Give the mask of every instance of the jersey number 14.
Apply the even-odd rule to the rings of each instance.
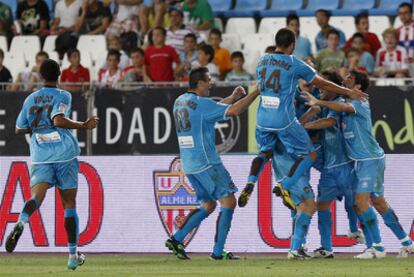
[[[277,93],[280,88],[280,82],[279,84],[280,74],[280,70],[273,70],[268,78],[266,79],[267,68],[263,68],[259,73],[261,79],[260,86],[260,90],[263,91],[264,91],[268,89],[272,89],[274,93]]]

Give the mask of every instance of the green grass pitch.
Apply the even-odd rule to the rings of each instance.
[[[336,257],[332,260],[287,261],[285,256],[257,255],[253,256],[249,255],[244,256],[242,260],[236,261],[210,261],[207,256],[196,255],[191,261],[179,261],[175,257],[165,255],[143,256],[138,255],[88,254],[86,263],[73,272],[66,269],[66,262],[67,256],[62,254],[55,255],[49,254],[15,254],[11,255],[1,254],[0,259],[0,276],[13,276],[35,277],[56,276],[60,277],[69,276],[83,276],[87,277],[104,276],[118,277],[137,276],[154,276],[159,277],[166,276],[171,277],[178,276],[199,277],[210,276],[215,277],[224,276],[228,277],[235,276],[263,277],[270,276],[281,276],[285,277],[298,276],[316,276],[320,277],[341,276],[362,276],[366,277],[397,276],[414,276],[414,256],[407,259],[397,259],[391,256],[381,260],[373,260],[361,261],[352,259],[349,255]]]

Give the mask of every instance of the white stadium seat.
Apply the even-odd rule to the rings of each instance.
[[[20,53],[5,53],[3,64],[9,69],[14,81],[16,80],[18,73],[22,72],[22,71],[26,70],[26,63],[22,54]]]
[[[254,19],[252,18],[230,18],[227,23],[225,29],[226,29],[225,33],[233,34],[237,34],[239,35],[241,39],[245,36],[247,35],[256,33],[256,24]]]
[[[214,21],[215,23],[215,28],[219,29],[222,33],[224,30],[223,23],[221,18],[215,17]]]
[[[389,18],[386,16],[369,16],[369,31],[376,34],[381,42],[382,40],[382,32],[386,30],[387,28],[391,27],[391,24]]]
[[[395,18],[394,24],[393,25],[395,29],[396,29],[402,25],[402,23],[398,16]]]
[[[249,52],[247,51],[242,52],[244,53],[245,62],[244,67],[246,71],[254,76],[255,76],[255,73],[257,65],[257,61],[258,59],[261,55],[259,51],[253,51]]]
[[[236,34],[223,34],[222,36],[222,40],[221,47],[226,48],[228,49],[230,53],[234,52],[235,51],[241,51],[241,42],[239,36]]]
[[[4,50],[2,51],[4,52],[8,52],[8,47],[7,38],[4,36],[0,36],[0,49]]]
[[[43,51],[48,52],[56,51],[55,50],[55,41],[57,37],[57,35],[50,35],[46,37],[43,47]]]
[[[59,63],[60,62],[59,60],[59,56],[57,52],[55,51],[46,52],[48,53],[50,59],[54,60]]]
[[[274,42],[273,35],[269,33],[267,34],[254,34],[246,35],[243,41],[244,45],[243,51],[247,52],[251,52],[258,51],[260,55],[264,53],[266,48],[271,45],[274,45]]]
[[[79,39],[77,44],[77,48],[81,53],[81,57],[84,56],[84,53],[89,53],[93,61],[95,61],[100,58],[99,55],[100,53],[105,51],[106,53],[107,48],[106,39],[104,35],[81,35]]]
[[[337,28],[343,32],[344,32],[345,36],[347,39],[351,37],[356,32],[355,25],[354,21],[355,23],[354,17],[350,16],[332,16],[329,21],[329,24],[334,27]],[[319,31],[320,29],[318,26],[317,30]]]
[[[263,34],[276,34],[277,31],[282,28],[286,27],[286,18],[284,17],[268,17],[270,18],[264,17],[261,21],[259,25],[259,28],[258,33]]]
[[[312,47],[312,52],[316,54],[316,50],[315,39],[317,34],[320,30],[320,28],[316,21],[316,17],[300,17],[300,34],[305,37],[306,37],[310,40]]]
[[[40,50],[41,49],[40,44],[40,38],[37,36],[15,36],[12,41],[11,44],[9,53],[21,54],[19,55],[24,54],[25,62],[28,65],[29,62],[32,62],[36,55]]]

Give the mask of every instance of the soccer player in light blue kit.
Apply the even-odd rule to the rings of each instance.
[[[348,95],[353,98],[359,98],[365,96],[360,90],[351,90],[341,87],[318,76],[313,68],[292,55],[295,48],[295,34],[286,27],[278,31],[275,37],[276,52],[263,55],[259,60],[256,74],[261,96],[257,116],[256,139],[260,147],[260,154],[253,160],[247,184],[239,197],[238,203],[240,207],[244,207],[247,203],[259,175],[267,161],[272,155],[272,150],[276,141],[280,139],[288,153],[296,156],[295,170],[292,175],[287,177],[277,184],[274,190],[275,194],[282,197],[284,204],[290,208],[295,209],[294,205],[289,196],[289,190],[299,179],[304,174],[310,169],[317,156],[308,134],[299,122],[295,115],[294,100],[297,83],[301,79],[315,86],[337,94]],[[302,213],[303,226],[310,223],[310,214]],[[313,206],[308,208],[312,210]]]
[[[305,130],[321,130],[320,134],[321,152],[323,162],[323,166],[318,186],[318,197],[317,201],[318,219],[318,225],[321,241],[321,247],[315,250],[313,256],[317,258],[334,258],[332,247],[332,237],[331,233],[332,225],[330,207],[331,202],[339,198],[344,198],[347,213],[349,221],[349,230],[348,237],[356,239],[361,243],[365,243],[364,237],[357,225],[357,216],[353,208],[354,204],[353,186],[355,182],[355,177],[353,173],[354,162],[348,157],[345,148],[345,141],[341,130],[342,118],[342,114],[325,108],[320,108],[317,106],[313,106],[305,113],[303,121],[307,121],[308,113],[312,114],[312,110],[318,110],[320,119],[304,123]],[[320,74],[325,78],[339,85],[342,83],[342,78],[334,71],[325,71]],[[331,101],[344,102],[344,99],[321,89],[321,99]]]
[[[224,251],[224,246],[230,227],[236,203],[234,194],[237,190],[228,172],[223,165],[215,145],[215,123],[231,116],[237,116],[247,109],[259,94],[258,90],[240,99],[246,93],[242,87],[237,87],[231,95],[220,102],[216,102],[208,97],[210,88],[211,78],[207,68],[201,67],[190,72],[189,79],[189,91],[177,98],[174,104],[174,116],[178,141],[183,168],[196,193],[197,198],[201,201],[201,207],[190,214],[181,228],[164,243],[179,259],[189,259],[184,248],[183,241],[187,235],[215,210],[216,202],[219,201],[221,206],[217,222],[217,230],[214,247],[210,258],[214,260],[229,259],[239,259],[230,252]]]
[[[354,188],[355,194],[355,206],[359,221],[364,226],[367,248],[362,254],[355,256],[355,258],[364,259],[383,258],[386,254],[385,250],[381,243],[381,238],[379,230],[377,217],[373,209],[369,203],[370,197],[374,206],[383,218],[384,222],[401,242],[402,247],[397,257],[408,257],[409,253],[414,252],[414,244],[402,227],[392,208],[389,206],[384,197],[384,185],[385,155],[383,150],[379,145],[374,136],[372,130],[371,112],[368,101],[347,99],[346,103],[319,100],[310,95],[305,93],[303,96],[307,99],[308,105],[312,106],[317,105],[343,114],[342,131],[345,139],[347,155],[355,162],[355,172],[357,180]],[[356,71],[351,71],[344,80],[344,85],[350,88],[358,88],[365,92],[369,85],[369,80],[367,74]]]
[[[71,94],[66,91],[57,88],[57,82],[60,75],[60,67],[55,61],[48,59],[43,62],[40,69],[40,73],[45,82],[45,86],[41,89],[32,93],[26,98],[16,123],[16,134],[31,133],[30,147],[31,163],[31,199],[25,203],[17,223],[8,237],[5,245],[7,252],[13,252],[24,229],[24,224],[28,222],[30,217],[41,205],[46,195],[47,190],[55,186],[58,190],[64,207],[65,227],[67,234],[69,251],[68,268],[74,270],[85,262],[85,256],[77,252],[78,234],[78,216],[76,210],[76,198],[79,166],[77,157],[80,153],[78,142],[69,129],[91,129],[96,127],[98,119],[93,117],[84,122],[77,122],[69,119],[71,108]]]

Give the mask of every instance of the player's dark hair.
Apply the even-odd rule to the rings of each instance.
[[[365,18],[368,18],[368,14],[367,12],[363,12],[358,14],[355,16],[355,25],[358,25],[361,20]]]
[[[295,20],[299,22],[299,17],[295,14],[289,14],[286,18],[286,24],[288,25],[291,21]]]
[[[286,49],[295,42],[295,33],[291,30],[287,28],[282,28],[276,33],[275,38],[275,42],[277,47],[282,49]]]
[[[214,28],[210,31],[209,36],[213,35],[217,35],[221,41],[222,39],[222,33],[219,29],[215,28]]]
[[[156,27],[155,28],[154,26],[153,31],[158,30],[160,30],[162,32],[163,36],[166,36],[167,32],[165,28],[158,26]]]
[[[361,38],[364,42],[365,40],[365,38],[363,34],[359,32],[355,33],[354,33],[351,39],[352,42],[355,38]]]
[[[4,52],[1,48],[0,50],[0,57],[3,58],[4,58]]]
[[[319,9],[315,12],[315,16],[317,13],[322,13],[329,19],[331,16],[331,12],[327,10],[323,9]]]
[[[276,48],[276,46],[272,45],[268,46],[267,46],[265,50],[265,53],[271,53],[275,52]]]
[[[107,55],[107,59],[111,56],[115,56],[119,62],[120,60],[121,54],[119,50],[113,49],[109,49]]]
[[[329,37],[329,35],[333,34],[337,36],[339,39],[340,35],[339,31],[333,28],[329,28],[331,29],[328,31],[327,37]]]
[[[340,86],[342,85],[342,77],[334,70],[325,70],[320,74],[324,77],[326,77],[326,79]]]
[[[231,56],[231,60],[235,59],[236,58],[241,58],[243,62],[245,61],[243,53],[240,51],[236,51],[232,53]]]
[[[144,55],[144,50],[142,48],[138,47],[135,47],[131,49],[130,54],[134,53],[138,53],[142,55],[143,57]]]
[[[67,53],[67,57],[69,58],[74,54],[76,53],[80,56],[81,55],[79,50],[75,48],[72,48],[68,50]]]
[[[61,72],[60,73],[60,68],[58,63],[55,61],[51,59],[46,59],[41,65],[40,69],[40,73],[43,78],[46,82],[57,82]]]
[[[368,89],[369,85],[369,79],[368,75],[364,72],[359,71],[355,70],[351,70],[350,73],[354,77],[355,81],[355,84],[360,85],[360,90],[364,92]]]
[[[35,58],[37,58],[41,56],[45,57],[47,60],[49,57],[49,56],[47,52],[43,51],[39,51],[36,55]]]
[[[212,46],[208,45],[203,45],[198,49],[201,51],[205,53],[205,54],[210,56],[208,61],[210,64],[214,58],[215,52]]]
[[[413,13],[413,5],[411,3],[407,2],[404,2],[400,4],[398,9],[400,9],[404,7],[408,7],[411,13]]]
[[[184,36],[184,41],[186,38],[190,38],[195,39],[193,40],[197,42],[197,36],[193,33],[189,33]]]
[[[207,78],[208,69],[205,67],[200,67],[190,71],[190,75],[189,73],[189,88],[192,89],[196,89],[199,81],[203,81],[207,82],[208,81]]]

